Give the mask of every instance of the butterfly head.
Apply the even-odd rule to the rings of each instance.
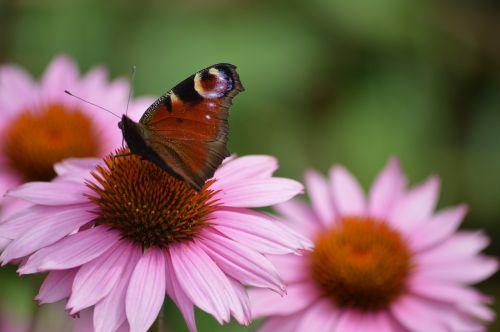
[[[144,145],[144,133],[142,127],[137,123],[131,119],[126,115],[122,115],[122,120],[118,123],[118,127],[122,132],[123,138],[126,142],[131,151],[131,152],[135,152],[139,146]]]
[[[122,117],[121,121],[118,122],[118,128],[124,133],[126,133],[124,132],[136,123],[127,116],[128,115],[123,114]]]

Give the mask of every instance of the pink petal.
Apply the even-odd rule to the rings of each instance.
[[[10,239],[15,239],[17,238],[33,227],[38,224],[38,220],[45,217],[49,216],[55,212],[60,210],[60,207],[46,206],[30,206],[14,213],[6,219],[0,223],[0,234],[4,237]]]
[[[432,311],[434,308],[430,307],[416,297],[411,296],[407,296],[402,298],[392,305],[391,310],[392,313],[399,322],[411,331],[420,332],[427,332],[431,331],[436,332],[447,332],[448,330],[439,319],[439,312]]]
[[[166,273],[166,292],[175,303],[179,309],[183,316],[190,332],[197,332],[193,303],[182,289],[181,285],[176,276],[170,255],[169,251],[165,251]]]
[[[367,209],[367,205],[363,190],[357,181],[348,170],[341,166],[331,168],[330,173],[332,192],[335,205],[339,214],[343,216],[357,216],[364,215]]]
[[[0,205],[2,208],[0,212],[0,222],[11,216],[14,213],[18,211],[24,205],[29,204],[25,202],[18,199],[6,196],[7,190],[14,188],[20,185],[23,181],[20,176],[17,172],[8,169],[8,166],[4,165],[0,162]],[[0,132],[3,130],[0,128]]]
[[[275,170],[279,167],[276,158],[270,156],[260,155],[250,155],[237,158],[229,162],[225,163],[215,172],[214,177],[217,181],[213,184],[211,188],[216,190],[218,189],[222,189],[227,186],[246,179],[265,178],[270,178]]]
[[[252,307],[252,315],[254,319],[274,315],[289,315],[300,311],[309,306],[317,299],[321,296],[316,286],[311,282],[305,282],[301,283],[296,283],[287,285],[287,294],[283,296],[265,289],[253,289],[249,290],[249,294]]]
[[[58,56],[48,66],[41,80],[42,84],[41,85],[42,94],[47,100],[52,101],[65,98],[64,90],[69,90],[74,91],[77,83],[79,74],[78,69],[72,59],[66,56]]]
[[[165,296],[165,258],[161,250],[154,248],[150,248],[145,251],[143,255],[139,260],[132,274],[126,296],[126,312],[131,332],[147,331],[153,323],[160,312]]]
[[[83,265],[79,270],[75,278],[72,289],[72,293],[67,304],[66,309],[70,311],[70,314],[74,314],[82,310],[95,304],[106,296],[117,283],[129,261],[129,256],[133,248],[127,243],[119,242],[105,253],[92,261]]]
[[[238,281],[230,277],[228,277],[236,296],[232,297],[231,306],[231,312],[234,317],[239,324],[247,326],[251,323],[251,315],[250,302],[246,288]]]
[[[60,182],[29,182],[7,192],[7,196],[23,199],[36,204],[45,205],[56,205],[58,206],[63,205],[78,204],[88,202],[88,201],[83,194],[87,191],[84,183],[78,184],[67,182],[62,183]]]
[[[261,253],[276,254],[283,254],[297,252],[298,249],[302,249],[302,243],[293,235],[260,213],[241,210],[222,210],[212,213],[213,219],[210,221],[216,229],[230,238]]]
[[[86,210],[90,206],[88,204],[84,205],[77,205],[62,209],[54,210],[52,214],[46,214],[39,217],[32,216],[37,219],[37,223],[27,230],[9,245],[0,257],[0,260],[5,263],[14,259],[23,257],[32,253],[37,250],[52,244],[91,221],[95,218],[95,214],[91,213]]]
[[[494,320],[496,315],[495,312],[488,307],[480,303],[464,303],[466,302],[458,304],[459,309],[464,313],[471,316],[484,321],[492,321]]]
[[[129,251],[123,254],[127,256],[128,261],[123,271],[121,276],[114,287],[104,299],[96,304],[94,310],[94,315],[93,319],[95,332],[110,332],[115,331],[120,328],[121,325],[126,324],[126,315],[125,306],[127,289],[129,285],[131,275],[135,268],[139,259],[142,255],[142,249],[137,245],[122,244],[125,246],[129,247]]]
[[[296,329],[297,332],[320,331],[336,331],[336,326],[338,322],[339,314],[339,310],[333,306],[330,299],[322,299],[317,301],[308,308],[304,310],[304,312]]]
[[[379,316],[372,312],[361,312],[353,310],[346,310],[341,313],[336,328],[339,331],[366,332],[392,332],[393,330],[387,317],[379,322],[377,320]]]
[[[90,309],[86,309],[77,314],[79,315],[73,319],[73,327],[72,332],[91,332],[93,331],[92,322],[92,310]]]
[[[302,318],[302,315],[298,314],[293,315],[285,316],[273,316],[265,321],[258,329],[257,331],[260,332],[303,332],[296,330],[297,326]],[[307,331],[312,331],[311,329]]]
[[[79,91],[73,91],[83,98],[89,98],[93,99],[99,97],[99,99],[94,100],[100,100],[104,99],[107,86],[108,76],[107,70],[101,66],[92,68],[85,76],[81,78],[80,82]]]
[[[38,294],[35,298],[40,304],[53,303],[61,300],[70,296],[73,282],[75,276],[78,270],[76,267],[75,269],[56,271],[50,271],[41,286]]]
[[[331,195],[329,187],[325,178],[314,170],[308,170],[305,175],[305,180],[307,189],[311,202],[312,207],[318,218],[326,228],[329,228],[334,222],[336,215],[334,208],[333,199]]]
[[[312,238],[316,232],[320,230],[323,225],[321,221],[318,220],[315,214],[309,206],[305,202],[293,199],[288,201],[274,206],[273,208],[278,212],[288,221],[293,225],[291,226],[295,228],[305,236]]]
[[[226,185],[223,189],[213,197],[219,200],[224,206],[241,207],[263,207],[280,203],[288,200],[303,191],[303,186],[298,182],[290,179],[273,177],[264,179],[260,178],[246,179]]]
[[[100,159],[96,158],[68,158],[54,165],[54,169],[59,176],[64,175],[70,175],[75,172],[82,174],[86,174],[93,170],[98,165],[102,163]]]
[[[424,298],[414,297],[413,301],[424,307],[428,311],[428,315],[437,320],[446,327],[446,331],[465,331],[469,332],[478,331],[485,331],[485,329],[479,321],[470,316],[466,315],[455,307],[443,302],[433,301]]]
[[[417,224],[426,220],[430,217],[435,207],[437,202],[440,184],[438,177],[432,177],[424,183],[414,188],[410,191],[398,201],[389,215],[388,220],[392,225],[408,234],[412,231]]]
[[[439,243],[451,236],[458,228],[467,211],[467,207],[464,205],[443,210],[431,217],[431,219],[427,222],[417,225],[415,230],[410,234],[410,246],[415,251],[420,251]]]
[[[26,263],[18,269],[18,273],[25,274],[51,270],[59,270],[68,269],[82,265],[98,257],[105,252],[121,239],[119,233],[104,226],[98,226],[75,234],[67,237],[49,247],[44,248],[38,251],[30,257]]]
[[[104,96],[98,99],[98,96],[94,96],[93,100],[99,100],[99,105],[100,105],[108,109],[116,114],[120,114],[125,113],[127,101],[128,101],[128,94],[130,85],[128,80],[123,78],[118,78],[107,84],[106,88],[103,92]],[[117,119],[111,120],[113,119],[112,115],[106,112],[98,112],[97,115],[102,119],[106,119],[106,122],[116,122]],[[136,104],[137,100],[135,100],[130,103],[129,107],[129,111]],[[152,102],[153,100],[149,99],[150,103],[145,107],[142,108],[141,116],[147,108]],[[140,120],[138,119],[131,118],[135,121]],[[116,130],[115,133],[119,133],[119,130]],[[132,115],[130,111],[128,116]],[[88,107],[90,105],[84,105]],[[93,113],[95,114],[95,110]]]
[[[468,287],[445,281],[436,280],[425,278],[417,275],[415,278],[411,279],[409,288],[411,292],[420,296],[433,300],[455,303],[465,303],[469,302],[477,303],[482,302],[484,297],[477,291]]]
[[[205,251],[224,272],[240,282],[252,286],[269,288],[279,293],[284,293],[284,285],[276,270],[269,260],[262,255],[235,242],[212,231],[209,230],[202,233],[199,243]]]
[[[495,258],[487,257],[482,255],[471,258],[461,260],[463,261],[449,262],[444,262],[437,265],[419,265],[417,273],[422,277],[445,281],[470,284],[476,283],[489,277],[497,271],[499,266],[499,261]]]
[[[441,243],[423,252],[419,253],[417,257],[418,263],[423,265],[430,264],[438,265],[444,262],[457,261],[461,261],[467,258],[470,258],[475,256],[489,244],[489,238],[482,232],[460,231]]]
[[[10,239],[4,238],[0,236],[0,252],[4,250],[8,245],[11,241]]]
[[[307,281],[310,277],[309,272],[309,256],[307,253],[301,256],[292,254],[282,255],[266,255],[279,272],[280,276],[282,277],[286,284],[288,284]]]
[[[401,169],[399,160],[396,158],[391,158],[385,167],[377,177],[373,184],[369,195],[368,204],[369,204],[368,211],[369,215],[379,219],[385,219],[398,199],[402,196],[406,184],[406,180]]]
[[[170,253],[176,277],[185,293],[195,305],[214,316],[221,325],[224,322],[228,322],[230,317],[230,310],[227,298],[226,293],[232,291],[232,287],[224,274],[210,258],[210,257],[195,245],[188,243],[182,243],[182,244],[170,246]]]
[[[37,97],[36,86],[31,77],[25,70],[15,65],[5,65],[0,67],[0,108],[2,111],[2,117],[9,117],[17,114],[22,110],[31,105],[31,104]]]
[[[0,164],[0,196],[2,200],[2,205],[5,206],[6,204],[4,195],[7,191],[20,185],[23,181],[18,173],[12,170],[9,170],[7,165]],[[5,213],[4,211],[5,207],[2,207],[2,218]],[[0,132],[1,134],[1,127]]]

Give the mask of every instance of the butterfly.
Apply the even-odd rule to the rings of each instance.
[[[216,169],[229,154],[227,147],[229,125],[228,124],[228,113],[234,97],[244,90],[235,66],[231,64],[221,63],[205,68],[192,75],[158,98],[145,112],[137,123],[124,114],[118,124],[130,152],[115,157],[132,154],[138,155],[143,159],[153,162],[173,176],[187,182],[197,191],[201,190],[206,180],[212,177]]]

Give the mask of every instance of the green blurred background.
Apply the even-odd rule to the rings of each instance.
[[[216,62],[228,62],[236,64],[247,91],[236,98],[231,114],[230,150],[241,155],[253,153],[276,155],[280,162],[279,175],[302,180],[303,171],[310,166],[326,172],[332,163],[343,163],[356,174],[366,189],[390,155],[400,155],[405,172],[414,184],[431,174],[441,175],[443,182],[440,206],[467,202],[471,210],[462,227],[472,229],[484,228],[493,240],[486,253],[498,256],[500,243],[500,2],[493,0],[445,0],[441,1],[369,0],[252,1],[248,0],[124,1],[73,0],[69,1],[30,0],[0,1],[0,62],[17,62],[38,77],[54,56],[62,52],[73,56],[84,72],[96,64],[107,65],[113,77],[127,75],[133,63],[137,66],[135,94],[159,95],[195,71]],[[32,285],[39,281],[26,277],[17,278],[12,267],[0,269],[0,308],[19,319],[28,320],[34,306]],[[199,331],[244,331],[248,330],[233,324],[221,327],[209,316],[198,311]],[[186,331],[184,323],[172,304],[167,302],[166,325],[173,331]],[[479,286],[486,292],[500,298],[500,279],[498,275]],[[490,327],[491,331],[500,330],[497,322]]]

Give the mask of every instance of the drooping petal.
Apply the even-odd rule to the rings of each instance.
[[[402,196],[406,184],[406,180],[404,176],[398,158],[391,158],[385,167],[376,178],[371,188],[368,201],[368,214],[376,218],[385,219],[391,210],[395,203]]]
[[[214,199],[219,200],[224,206],[239,207],[264,207],[281,203],[290,199],[303,191],[303,186],[298,182],[290,179],[273,177],[271,178],[256,178],[243,180],[229,184],[214,195]]]
[[[243,285],[238,281],[228,276],[229,283],[230,282],[235,293],[235,296],[231,297],[231,313],[239,324],[247,326],[251,323],[251,308],[249,297],[247,291]]]
[[[147,249],[139,260],[131,276],[128,289],[126,295],[126,313],[131,332],[146,332],[153,323],[160,312],[165,296],[165,257],[160,249],[154,248]]]
[[[17,258],[20,258],[30,254],[37,250],[52,244],[86,224],[95,218],[95,215],[87,211],[89,204],[72,206],[65,209],[58,209],[55,207],[38,217],[35,213],[32,217],[38,222],[34,224],[16,239],[12,241],[2,254],[0,260],[5,263]]]
[[[367,205],[363,190],[358,182],[348,170],[341,166],[335,166],[330,171],[331,184],[334,203],[339,214],[343,216],[360,216],[367,212]]]
[[[72,285],[76,274],[79,268],[69,269],[70,270],[53,271],[49,272],[47,276],[41,286],[37,296],[35,298],[40,304],[53,303],[61,300],[70,296],[71,292]]]
[[[177,245],[171,245],[169,249],[175,274],[183,290],[193,303],[205,311],[214,316],[219,323],[228,322],[230,317],[230,311],[229,304],[225,293],[233,289],[223,273],[210,258],[209,256],[196,246],[188,243],[182,243]]]
[[[25,274],[51,270],[59,270],[68,269],[82,265],[98,257],[105,252],[121,239],[118,233],[103,226],[98,226],[93,228],[73,234],[50,246],[42,249],[33,254],[24,265],[18,269],[18,273]]]
[[[130,246],[125,242],[118,242],[105,253],[92,261],[83,265],[79,270],[75,278],[72,289],[72,293],[66,306],[66,308],[72,315],[84,309],[95,304],[106,296],[113,288],[122,275],[125,268],[128,263],[131,250]]]
[[[327,182],[324,177],[315,171],[310,170],[305,173],[305,180],[312,207],[317,216],[322,223],[324,227],[328,228],[333,224],[336,216],[332,195]]]
[[[284,286],[277,271],[268,259],[256,251],[246,248],[235,242],[210,230],[206,230],[202,234],[199,242],[207,253],[224,272],[243,283],[252,286],[269,288],[280,293],[284,293]]]
[[[197,332],[194,310],[193,302],[189,298],[183,290],[177,277],[175,273],[171,258],[169,251],[165,251],[166,273],[166,292],[178,307],[184,318],[190,332]]]
[[[128,252],[122,253],[127,256],[128,260],[122,274],[114,287],[105,298],[97,303],[94,308],[94,314],[93,319],[95,332],[113,332],[119,329],[122,324],[126,321],[126,312],[125,307],[126,299],[126,295],[132,273],[134,270],[139,259],[142,255],[142,249],[137,245],[127,245],[129,248]]]
[[[35,206],[30,206],[14,213],[6,219],[0,223],[0,234],[4,237],[10,239],[15,239],[23,234],[37,224],[39,219],[49,216],[56,211],[60,211],[60,207],[33,205]]]
[[[422,184],[414,188],[403,196],[396,204],[388,217],[388,222],[394,227],[406,233],[410,233],[418,223],[426,221],[431,215],[435,207],[437,202],[440,184],[439,178],[435,177],[431,177]]]

